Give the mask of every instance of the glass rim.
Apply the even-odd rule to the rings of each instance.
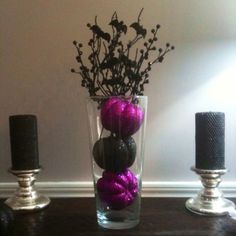
[[[105,96],[101,95],[98,95],[94,96],[88,96],[85,98],[90,99],[106,99],[111,97],[115,97],[128,98],[126,99],[131,98],[146,98],[149,96],[145,95],[111,95]]]

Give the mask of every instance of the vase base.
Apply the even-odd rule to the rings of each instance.
[[[123,222],[119,222],[103,220],[103,221],[98,220],[98,222],[99,226],[100,226],[107,229],[117,229],[115,230],[129,229],[135,227],[137,224],[138,226],[139,220]]]
[[[105,213],[99,213],[98,211],[98,223],[101,227],[109,229],[115,229],[119,230],[132,228],[136,226],[139,222],[139,219],[133,219],[127,215],[124,218],[124,215],[120,214],[119,211],[115,212],[116,211],[112,211],[112,212],[104,214]]]

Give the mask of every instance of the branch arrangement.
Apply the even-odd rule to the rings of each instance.
[[[112,16],[109,24],[112,29],[112,33],[105,32],[97,25],[97,17],[95,17],[95,23],[92,25],[87,23],[87,27],[92,31],[92,37],[88,42],[91,52],[88,57],[89,65],[85,65],[83,59],[82,44],[75,41],[73,43],[76,48],[78,55],[75,57],[79,65],[79,69],[71,69],[71,72],[79,74],[82,77],[81,86],[86,88],[88,91],[90,96],[102,95],[103,96],[112,96],[125,95],[129,96],[136,95],[143,95],[145,84],[149,84],[149,73],[151,70],[153,64],[162,62],[166,54],[175,48],[168,43],[166,43],[165,48],[157,48],[154,44],[158,41],[157,34],[160,28],[160,25],[158,25],[150,31],[151,35],[146,41],[147,30],[140,24],[140,19],[143,9],[141,9],[136,22],[132,23],[129,27],[135,31],[135,37],[126,43],[122,42],[122,36],[126,35],[128,28],[124,22],[119,20],[116,11]],[[141,49],[135,48],[136,43],[141,40],[143,40],[143,45]],[[150,60],[150,55],[155,53],[154,59]],[[133,54],[131,50],[135,50]]]

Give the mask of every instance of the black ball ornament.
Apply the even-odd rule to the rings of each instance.
[[[103,138],[98,140],[95,144],[93,149],[93,153],[94,159],[98,166],[103,169],[114,172],[119,172],[130,166],[134,163],[136,154],[136,144],[133,138],[132,137],[128,137],[123,139],[116,137],[111,136],[109,137]]]
[[[14,220],[14,215],[12,209],[6,205],[2,203],[0,205],[0,234],[1,236],[5,236],[10,235],[11,228]]]
[[[129,156],[128,150],[123,140],[122,139],[110,136],[110,137],[103,138],[97,141],[94,146],[93,150],[93,154],[95,161],[98,165],[100,167],[103,169],[114,172],[118,172],[124,170],[127,166],[128,158],[128,154]]]

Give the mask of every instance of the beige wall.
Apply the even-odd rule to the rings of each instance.
[[[75,66],[75,52],[72,42],[75,38],[86,44],[89,38],[86,23],[92,22],[96,14],[100,24],[107,24],[113,11],[116,10],[121,19],[130,23],[136,18],[139,11],[143,6],[142,24],[151,29],[158,22],[162,27],[160,33],[160,45],[164,45],[168,40],[176,46],[176,50],[168,56],[163,64],[154,68],[151,74],[150,84],[146,91],[149,99],[144,180],[149,181],[193,181],[197,178],[189,169],[194,163],[194,113],[200,111],[218,110],[226,112],[226,166],[232,170],[224,179],[231,181],[236,179],[236,108],[236,13],[236,0],[231,0],[97,0],[0,0],[0,182],[11,182],[15,179],[6,172],[10,164],[10,154],[8,122],[8,115],[23,113],[35,113],[38,117],[40,161],[44,169],[40,176],[40,181],[91,181],[88,148],[87,120],[84,99],[88,95],[80,86],[80,79],[70,73],[70,68]]]

